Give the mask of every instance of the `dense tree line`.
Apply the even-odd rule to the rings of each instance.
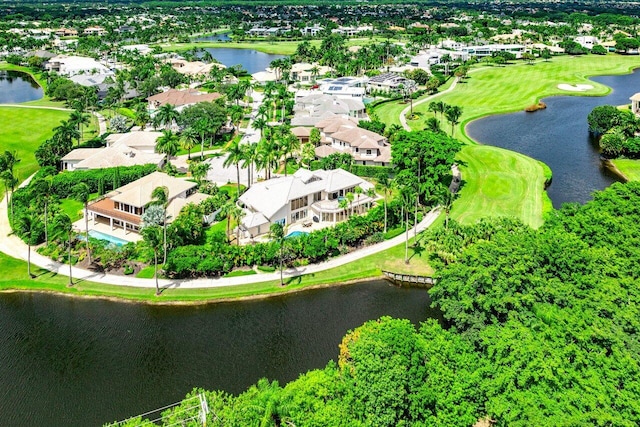
[[[640,138],[637,134],[640,130],[640,121],[630,110],[622,110],[614,106],[608,105],[602,105],[594,108],[589,114],[587,119],[590,133],[596,137],[603,155],[610,158],[615,158],[621,156],[632,158],[636,158],[640,157]]]
[[[347,334],[340,345],[337,362],[329,362],[325,368],[308,372],[285,386],[263,379],[236,397],[220,391],[206,392],[211,410],[207,425],[221,425],[390,426],[417,425],[468,426],[481,419],[491,419],[496,426],[567,425],[599,425],[634,426],[640,424],[640,354],[638,341],[640,290],[638,286],[640,250],[640,183],[614,184],[585,205],[569,204],[551,214],[540,230],[533,230],[512,219],[486,220],[472,226],[455,225],[428,235],[438,267],[437,283],[430,292],[434,305],[443,311],[444,324],[429,320],[417,329],[407,321],[384,318],[369,322]],[[165,412],[165,426],[185,418],[186,405]],[[444,250],[455,245],[458,251]]]

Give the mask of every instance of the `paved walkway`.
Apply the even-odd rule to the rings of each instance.
[[[288,278],[325,271],[382,251],[403,243],[405,238],[404,233],[394,238],[321,263],[285,270],[283,276]],[[280,276],[279,272],[224,278],[208,278],[177,280],[160,279],[159,283],[161,287],[166,287],[185,289],[218,287],[231,286],[279,280]],[[28,247],[21,239],[11,233],[8,217],[8,200],[6,196],[0,205],[0,251],[12,257],[27,261]],[[142,279],[134,277],[101,273],[75,267],[72,267],[72,275],[75,282],[86,280],[106,284],[147,288],[155,288],[155,283],[153,279]],[[68,276],[69,269],[68,265],[58,263],[32,250],[31,255],[32,264],[64,276]],[[417,226],[418,233],[429,227],[439,215],[439,209],[434,209],[426,215]],[[413,227],[409,232],[414,233]]]
[[[434,94],[413,103],[414,108],[435,98],[441,95],[445,94],[454,90],[459,80],[457,76],[450,87],[444,91]],[[401,111],[399,118],[401,124],[406,131],[412,131],[406,120],[406,116],[410,111],[411,105]]]

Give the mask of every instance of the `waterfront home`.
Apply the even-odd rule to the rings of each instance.
[[[173,177],[161,172],[154,172],[128,184],[118,188],[108,193],[102,198],[88,205],[88,217],[95,225],[99,224],[108,225],[110,229],[121,228],[126,232],[139,232],[142,225],[142,216],[148,206],[152,201],[151,195],[154,189],[165,186],[168,190],[167,222],[172,222],[177,216],[182,208],[189,203],[198,204],[210,196],[197,192],[197,183]]]
[[[269,233],[271,223],[278,223],[287,226],[297,223],[310,226],[314,223],[325,223],[329,225],[347,219],[350,213],[362,213],[367,211],[375,199],[367,195],[368,190],[374,188],[373,184],[343,169],[310,171],[306,169],[299,169],[293,175],[275,178],[257,183],[239,197],[238,204],[245,211],[239,227],[243,238],[252,238]],[[348,193],[354,193],[354,200],[346,207],[340,203]],[[363,191],[357,197],[355,187],[360,187]]]
[[[356,164],[375,166],[389,166],[391,162],[391,148],[387,138],[374,132],[358,127],[356,123],[351,120],[338,117],[331,117],[317,123],[316,126],[320,131],[321,139],[321,144],[315,148],[316,157],[323,158],[335,153],[348,153],[353,157]]]
[[[106,139],[106,147],[114,146],[118,144],[122,144],[145,153],[151,154],[155,152],[156,145],[158,137],[162,136],[162,132],[148,131],[133,131],[125,133],[116,133],[108,135]]]
[[[62,55],[58,55],[48,60],[44,65],[46,70],[52,72],[56,72],[61,75],[69,77],[80,74],[110,74],[111,70],[104,65],[89,57]]]
[[[170,89],[166,91],[146,98],[149,104],[149,110],[153,112],[163,105],[168,104],[173,105],[179,111],[183,109],[184,107],[202,102],[212,102],[223,96],[218,93],[209,93],[201,92],[196,89],[176,90],[178,89]]]
[[[165,160],[165,154],[151,153],[133,148],[123,143],[118,143],[108,147],[96,148],[81,148],[75,149],[70,152],[61,159],[62,168],[60,169],[69,171],[78,170],[97,169],[124,166],[125,167],[139,165],[153,164],[159,167],[163,167]]]
[[[305,83],[310,83],[316,80],[319,76],[323,76],[332,71],[331,67],[319,65],[316,63],[295,63],[291,65],[290,76],[291,80],[298,82]]]
[[[634,95],[630,97],[631,103],[631,110],[636,116],[640,116],[640,93],[635,93]]]
[[[367,83],[367,91],[371,92],[374,90],[386,92],[401,92],[402,90],[409,91],[415,90],[416,84],[414,80],[408,79],[395,73],[384,73],[370,78]]]

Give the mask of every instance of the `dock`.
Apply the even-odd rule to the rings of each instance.
[[[431,277],[426,276],[396,273],[388,271],[382,270],[382,272],[385,278],[393,283],[398,286],[408,285],[411,286],[426,287],[430,287],[434,285],[436,280]]]

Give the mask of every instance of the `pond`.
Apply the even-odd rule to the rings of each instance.
[[[519,152],[544,162],[553,170],[553,181],[547,192],[556,208],[567,202],[575,202],[584,203],[592,198],[591,193],[596,190],[601,190],[620,179],[602,164],[596,142],[591,139],[588,132],[587,116],[595,106],[607,104],[616,105],[630,104],[629,97],[640,90],[640,71],[631,74],[616,76],[599,76],[591,79],[614,89],[606,97],[558,96],[543,99],[548,108],[532,113],[521,112],[487,117],[471,122],[466,129],[468,135],[480,143],[497,146]]]
[[[235,65],[240,65],[251,74],[265,70],[273,60],[284,58],[285,55],[268,54],[251,49],[241,49],[221,47],[215,48],[205,48],[216,60],[228,67]]]
[[[220,34],[216,34],[199,37],[193,40],[196,42],[219,41],[230,41],[229,33],[218,33]]]
[[[425,289],[395,288],[382,280],[360,284],[313,290],[261,300],[196,306],[153,306],[98,300],[85,300],[42,294],[13,293],[0,295],[0,387],[3,391],[0,407],[3,425],[44,425],[89,426],[123,419],[179,401],[194,387],[239,393],[262,377],[278,380],[282,384],[294,379],[307,370],[324,367],[329,360],[337,360],[339,343],[348,330],[384,315],[407,318],[416,323],[431,317],[438,318],[438,313],[428,308],[431,302]]]
[[[31,76],[23,72],[11,71],[0,71],[0,104],[7,103],[19,103],[41,99],[43,96],[43,90]]]

